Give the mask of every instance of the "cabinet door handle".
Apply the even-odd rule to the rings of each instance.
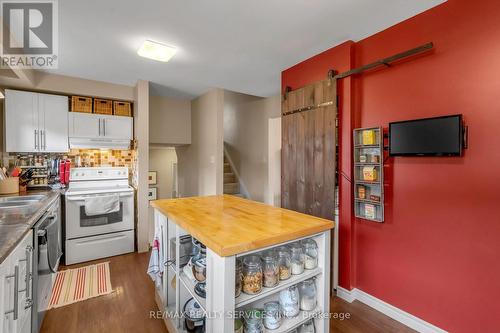
[[[106,136],[106,119],[103,119],[103,124],[104,136]]]
[[[26,298],[29,300],[31,297],[31,291],[32,271],[32,259],[33,247],[29,244],[26,248],[26,255],[27,259],[26,266],[26,277],[25,275],[26,283]]]
[[[98,131],[100,137],[101,135],[101,120],[99,117],[98,122],[99,120],[98,127]]]
[[[14,306],[13,310],[5,311],[5,315],[12,313],[14,314],[14,320],[18,320],[18,316],[19,308],[18,310],[19,296],[19,267],[17,264],[13,275],[6,276],[6,279],[14,278]]]
[[[37,144],[38,132],[39,131],[35,129],[34,132],[34,149],[36,150],[38,149]]]

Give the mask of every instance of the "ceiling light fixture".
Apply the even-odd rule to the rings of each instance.
[[[139,56],[140,56],[158,61],[164,62],[168,62],[177,52],[177,48],[175,47],[156,42],[150,40],[146,40],[142,45],[137,52]]]

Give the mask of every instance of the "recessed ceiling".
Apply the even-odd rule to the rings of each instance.
[[[149,0],[143,1],[103,0],[59,0],[59,69],[49,72],[134,86],[138,78],[151,81],[153,94],[182,98],[191,98],[199,95],[211,88],[216,87],[259,96],[269,96],[280,94],[280,71],[346,40],[359,40],[446,1],[442,0],[291,0],[287,1],[269,0],[240,1],[236,0]],[[167,64],[139,57],[137,51],[143,42],[148,39],[175,46],[179,51]]]

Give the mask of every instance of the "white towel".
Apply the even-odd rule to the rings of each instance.
[[[89,216],[107,214],[120,211],[120,198],[118,194],[113,194],[111,195],[107,195],[91,197],[85,197],[85,214]]]
[[[164,270],[163,259],[163,248],[164,244],[162,244],[161,239],[161,235],[160,228],[156,224],[150,259],[147,272],[158,287],[161,283],[161,279],[163,275]]]

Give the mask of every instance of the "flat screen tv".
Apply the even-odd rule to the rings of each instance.
[[[395,122],[389,123],[389,156],[461,156],[463,145],[463,128],[462,115],[451,115],[441,117]]]

